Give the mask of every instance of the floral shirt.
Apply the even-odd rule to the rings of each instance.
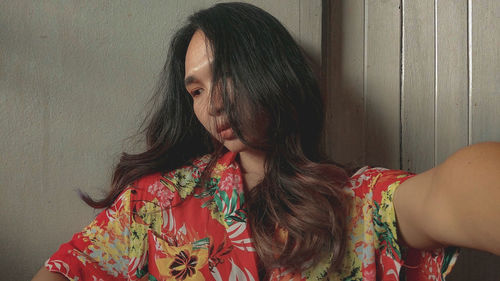
[[[110,207],[103,211],[81,232],[74,235],[71,241],[62,245],[46,262],[45,266],[49,271],[58,272],[73,280],[258,280],[257,255],[253,246],[244,206],[244,194],[240,169],[235,159],[236,155],[230,152],[219,159],[209,179],[209,186],[205,189],[197,188],[202,172],[210,159],[208,155],[195,160],[192,164],[169,172],[150,175],[143,178],[126,188]],[[327,260],[300,274],[294,275],[278,267],[270,273],[270,280],[443,280],[454,265],[459,249],[452,247],[425,251],[401,247],[398,243],[395,214],[392,200],[395,189],[412,175],[405,172],[378,168],[363,168],[351,177],[344,190],[350,201],[347,253],[338,272],[327,273],[328,264],[332,261]]]

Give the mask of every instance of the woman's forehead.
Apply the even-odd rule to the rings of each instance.
[[[196,73],[205,68],[209,67],[212,60],[212,55],[208,47],[209,45],[205,35],[201,30],[197,30],[192,37],[187,50],[185,60],[185,77],[195,76]]]

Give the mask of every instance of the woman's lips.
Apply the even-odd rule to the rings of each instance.
[[[230,127],[226,129],[225,129],[220,132],[220,135],[223,139],[227,140],[236,138],[235,137],[235,135],[231,127]]]
[[[222,137],[220,138],[225,139],[227,140],[235,138],[235,136],[234,132],[230,126],[229,124],[225,124],[217,127],[217,133]]]

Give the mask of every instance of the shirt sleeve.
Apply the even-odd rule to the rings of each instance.
[[[58,272],[62,274],[67,278],[71,280],[127,280],[128,276],[130,260],[129,253],[130,227],[131,223],[130,206],[130,200],[131,188],[124,191],[115,201],[112,205],[103,211],[86,227],[80,232],[75,234],[69,242],[62,244],[58,250],[46,261],[45,266],[50,272]]]
[[[395,170],[380,170],[373,179],[372,186],[374,209],[374,227],[376,239],[376,253],[378,265],[382,270],[377,273],[377,280],[393,280],[383,275],[390,275],[399,272],[398,280],[445,280],[445,278],[451,271],[455,263],[459,253],[459,248],[455,247],[440,248],[429,250],[422,250],[410,248],[403,245],[398,237],[397,224],[393,202],[394,193],[401,183],[415,175],[403,171]]]

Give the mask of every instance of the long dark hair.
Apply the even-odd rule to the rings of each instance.
[[[87,196],[82,197],[92,207],[101,208],[109,206],[126,186],[144,175],[176,168],[193,158],[209,153],[213,154],[209,167],[214,163],[223,151],[197,120],[193,112],[192,101],[184,86],[184,64],[187,48],[194,33],[199,30],[204,33],[213,56],[212,69],[214,90],[221,94],[226,114],[234,131],[246,145],[266,151],[265,178],[246,194],[246,207],[256,250],[264,269],[280,266],[299,271],[325,257],[333,256],[332,268],[336,267],[343,257],[345,248],[346,204],[341,190],[347,179],[346,171],[334,165],[327,164],[319,149],[324,113],[318,83],[301,50],[292,37],[277,19],[261,9],[246,3],[222,3],[189,16],[188,23],[178,30],[171,42],[167,59],[155,94],[161,101],[157,110],[152,115],[144,132],[147,140],[147,151],[137,154],[123,154],[114,172],[112,180],[112,189],[104,199],[95,201]],[[287,239],[276,239],[277,233],[285,230]],[[265,124],[264,128],[259,128],[254,124]],[[210,173],[210,167],[204,172]]]

